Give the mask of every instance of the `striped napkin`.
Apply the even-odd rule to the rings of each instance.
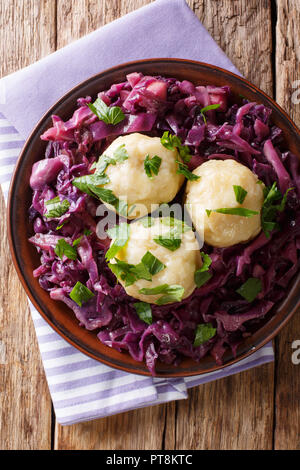
[[[44,111],[72,86],[105,68],[129,60],[153,57],[180,57],[209,62],[237,72],[229,60],[216,44],[183,0],[158,0],[102,28],[59,51],[24,69],[0,80],[0,182],[5,199],[7,201],[9,186],[15,164],[26,137]],[[164,379],[140,376],[116,370],[91,359],[63,340],[41,317],[34,307],[30,304],[31,311],[47,379],[57,419],[60,424],[66,425],[107,416],[134,409],[154,405],[188,397],[188,388],[221,378],[274,360],[272,344],[268,344],[247,358],[233,365],[216,372],[182,379]],[[142,32],[151,30],[151,40],[147,43]],[[129,51],[124,55],[124,43],[131,44]],[[164,20],[168,16],[168,23]]]

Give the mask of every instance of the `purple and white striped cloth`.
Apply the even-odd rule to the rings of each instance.
[[[216,44],[183,0],[159,0],[110,24],[36,63],[0,81],[0,181],[5,200],[7,200],[10,181],[18,155],[29,132],[43,112],[65,92],[77,83],[100,70],[128,60],[156,57],[179,57],[205,61],[238,72]],[[164,379],[140,376],[116,370],[91,359],[70,345],[55,332],[51,328],[30,303],[31,311],[49,387],[57,419],[60,424],[65,425],[107,416],[130,410],[188,397],[188,388],[218,379],[275,360],[271,343],[240,362],[216,372],[182,379]],[[146,42],[143,32],[151,30],[151,38]],[[130,51],[124,52],[123,44],[130,44]]]

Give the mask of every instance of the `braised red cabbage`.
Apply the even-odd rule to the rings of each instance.
[[[65,303],[75,314],[81,325],[89,330],[97,330],[99,340],[106,345],[129,353],[136,361],[145,361],[151,373],[155,374],[156,360],[176,366],[185,355],[197,361],[210,353],[218,364],[222,364],[223,354],[229,347],[235,355],[239,344],[272,315],[274,305],[284,298],[289,284],[299,267],[300,231],[299,197],[300,193],[300,176],[298,159],[284,145],[283,132],[271,123],[271,110],[262,105],[233,96],[229,87],[197,86],[188,81],[179,81],[173,78],[143,76],[139,73],[131,73],[124,82],[112,85],[110,89],[97,95],[108,106],[120,106],[126,118],[116,125],[104,123],[88,107],[92,97],[81,98],[72,117],[66,122],[53,115],[53,126],[40,137],[48,142],[44,159],[34,164],[30,181],[34,193],[29,213],[34,233],[30,239],[40,254],[41,264],[34,272],[42,288],[48,291],[51,298]],[[203,250],[211,257],[211,279],[188,298],[172,305],[152,306],[153,323],[149,325],[140,320],[133,305],[136,300],[128,296],[107,265],[104,256],[111,240],[99,240],[96,234],[96,218],[97,200],[72,185],[73,178],[91,173],[92,165],[114,138],[125,133],[142,132],[152,136],[161,136],[166,131],[176,134],[184,144],[189,146],[192,157],[189,166],[190,171],[209,159],[234,159],[249,167],[268,187],[275,181],[282,194],[289,188],[285,210],[279,214],[279,229],[274,230],[268,239],[262,231],[252,242],[222,249],[205,246]],[[252,303],[247,302],[235,290],[250,277],[260,278],[263,290]],[[63,237],[69,245],[79,238],[77,259],[59,258],[55,252],[56,243]],[[76,282],[82,283],[95,295],[80,308],[69,296]],[[208,322],[216,328],[215,336],[197,347],[193,347],[196,326]],[[66,211],[57,218],[47,217],[47,201],[58,197],[60,201],[68,200],[69,205]],[[200,109],[218,103],[219,109],[206,111],[204,119]]]

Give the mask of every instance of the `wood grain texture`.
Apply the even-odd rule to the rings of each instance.
[[[0,267],[0,352],[0,449],[51,449],[51,403],[38,348],[35,334],[25,294],[18,279],[10,257],[6,233],[7,229],[5,219],[6,212],[2,195],[1,194],[0,209],[1,218],[0,251],[1,262]],[[0,72],[1,76],[12,72],[31,63],[55,50],[55,2],[30,0],[14,2],[3,0],[0,3]]]
[[[291,363],[291,342],[300,338],[299,315],[286,327],[277,340],[277,369],[274,375],[274,365],[270,364],[193,389],[189,394],[189,399],[130,412],[86,423],[65,427],[56,424],[54,445],[55,449],[253,449],[271,449],[273,443],[276,449],[300,448],[299,367]],[[6,225],[1,223],[0,301],[2,306],[0,312],[0,449],[46,449],[51,447],[51,404],[25,296],[11,263],[6,236]],[[109,22],[150,2],[150,0],[0,0],[0,75],[7,74],[32,62]],[[272,55],[271,0],[187,0],[192,9],[241,73],[269,94],[273,93]],[[294,81],[299,80],[300,9],[298,0],[277,0],[278,17],[274,47],[276,79],[276,99],[300,125],[300,104],[291,102]],[[3,221],[5,217],[4,202],[0,199],[0,211]]]
[[[124,1],[116,0],[76,0],[76,3],[72,0],[57,0],[57,47],[59,48],[108,23],[126,14],[151,2],[151,0],[128,0]]]
[[[188,4],[193,8],[198,17],[219,45],[244,76],[272,96],[272,67],[271,63],[272,41],[271,18],[271,0],[241,0],[237,1],[227,0],[188,0]]]
[[[55,441],[55,449],[62,450],[70,450],[79,449],[90,450],[130,450],[134,449],[139,450],[143,450],[162,449],[165,435],[166,422],[169,409],[167,405],[159,405],[143,409],[135,410],[106,418],[65,427],[58,425],[56,426]],[[174,417],[175,404],[172,410]],[[173,425],[173,432],[176,430]]]
[[[300,449],[300,365],[292,364],[292,343],[296,340],[300,340],[300,312],[299,310],[277,338],[277,352],[276,395],[276,409],[274,443],[275,449]],[[300,5],[298,0],[277,0],[276,50],[276,100],[287,112],[300,127]]]
[[[209,450],[230,449],[241,450],[272,449],[273,405],[273,364],[268,364],[263,366],[217,381],[191,389],[189,393],[189,400],[177,402],[176,427],[176,434],[175,448],[183,450],[194,449]],[[166,448],[172,450],[172,446]]]

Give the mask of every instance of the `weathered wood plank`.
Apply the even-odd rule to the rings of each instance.
[[[238,1],[224,0],[188,0],[188,4],[192,7],[203,24],[230,59],[245,77],[268,93],[272,95],[272,72],[271,59],[272,43],[271,20],[271,0],[242,0]]]
[[[78,0],[75,2],[71,0],[57,0],[58,5],[57,12],[57,47],[60,48],[72,41],[77,39],[90,32],[130,12],[151,2],[151,0],[128,0],[124,1],[118,0],[112,0],[108,1],[100,0]]]
[[[167,416],[166,411],[167,405],[156,406],[137,410],[89,422],[66,427],[56,426],[55,441],[55,449],[62,450],[72,450],[76,449],[93,450],[160,450],[164,441],[165,423]]]
[[[51,449],[51,402],[38,349],[33,325],[31,319],[25,294],[18,279],[10,258],[5,224],[6,212],[2,195],[1,194],[0,211],[2,221],[0,239],[0,302],[1,306],[0,315],[0,433],[0,449]],[[21,2],[12,0],[0,0],[0,76],[5,75],[31,63],[54,50],[55,46],[55,0],[47,1],[25,0]]]
[[[176,429],[176,449],[186,450],[190,449],[213,450],[221,449],[225,450],[266,449],[272,449],[272,430],[273,410],[272,405],[273,383],[273,364],[268,364],[239,374],[192,389],[188,400],[177,402]]]
[[[292,320],[284,329],[277,339],[278,349],[276,383],[276,412],[274,442],[275,449],[300,449],[300,365],[292,364],[292,343],[296,340],[300,340],[300,324],[299,317],[300,311],[298,311]],[[299,53],[300,47],[300,6],[298,0],[277,0],[276,54],[276,100],[300,127],[300,57]]]

